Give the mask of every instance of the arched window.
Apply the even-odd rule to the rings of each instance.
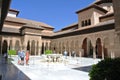
[[[88,25],[91,25],[91,20],[89,18],[88,23]]]
[[[82,25],[80,26],[84,27],[85,26],[84,21],[82,21]]]
[[[87,20],[85,20],[85,26],[87,26]]]

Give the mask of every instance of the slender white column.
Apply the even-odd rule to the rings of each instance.
[[[93,58],[96,59],[96,50],[94,45],[93,48]]]
[[[102,58],[104,61],[104,45],[102,43]]]
[[[35,49],[34,47],[35,51],[34,52],[36,53],[34,53],[36,56],[37,49],[36,51],[37,47],[37,42],[35,40]]]
[[[12,50],[15,50],[15,40],[12,40]]]
[[[45,48],[46,46],[44,41],[44,50],[43,51],[45,55]]]
[[[82,53],[83,52],[79,51],[79,57],[82,57]]]
[[[42,50],[41,52],[42,48],[42,38],[40,37],[38,41],[39,45],[38,43],[38,55],[40,56],[42,53],[41,54]]]
[[[113,51],[111,51],[111,58],[115,58],[115,55]]]
[[[9,49],[9,44],[10,46],[9,42],[10,44],[10,40],[7,40],[7,44],[8,42],[7,47],[7,52]]]

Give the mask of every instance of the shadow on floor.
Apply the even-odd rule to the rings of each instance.
[[[30,80],[27,76],[16,67],[10,62],[6,61],[4,57],[0,56],[0,80]]]
[[[85,66],[83,67],[71,68],[73,69],[82,71],[87,72],[89,72],[91,70],[92,66],[93,65],[89,66]]]

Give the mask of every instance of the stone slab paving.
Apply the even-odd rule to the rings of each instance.
[[[99,60],[100,62],[100,59],[84,58],[78,58],[80,57],[72,58],[69,57],[66,59],[67,63],[61,62],[63,63],[57,62],[49,62],[51,63],[45,62],[41,62],[42,57],[40,56],[35,56],[30,57],[29,66],[25,65],[24,66],[20,65],[17,64],[17,58],[18,60],[17,56],[13,56],[15,57],[11,57],[15,60],[11,62],[21,71],[25,74],[32,80],[89,80],[88,72],[90,68],[90,67],[92,64],[96,64]]]

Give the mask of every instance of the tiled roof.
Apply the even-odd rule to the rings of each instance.
[[[110,17],[108,16],[114,16],[114,12],[109,12],[111,13],[108,13],[100,17],[101,18],[108,17],[106,16]]]
[[[2,32],[13,33],[20,33],[19,29],[6,27],[3,27],[2,30]]]
[[[80,12],[87,10],[91,8],[95,8],[105,13],[109,12],[108,11],[101,7],[95,4],[93,4],[87,7],[77,11],[76,13],[78,14]]]
[[[74,23],[67,26],[58,31],[57,31],[54,33],[60,32],[67,29],[74,27],[79,24],[77,23],[79,22],[75,23]]]
[[[107,25],[112,24],[116,21],[113,20],[108,20],[110,21],[101,22],[95,25],[92,25],[88,27],[82,27],[78,29],[74,30],[70,30],[58,32],[53,34],[53,36],[62,35],[64,34],[73,32],[82,30],[91,28],[96,27]]]
[[[14,22],[18,23],[17,22],[19,23],[30,24],[38,25],[44,27],[55,29],[53,27],[49,25],[42,22],[32,21],[34,20],[29,20],[21,18],[12,17],[8,17],[7,16],[6,21]]]
[[[18,16],[19,12],[20,11],[13,9],[9,9],[9,11],[16,12]]]
[[[97,4],[98,5],[104,3],[112,3],[112,0],[97,0],[92,4]]]
[[[82,30],[91,28],[96,27],[107,25],[115,23],[114,22],[114,20],[110,20],[108,21],[102,22],[95,25],[92,25],[88,27],[82,27],[78,29],[74,30],[68,30],[55,33],[52,33],[54,34],[50,36],[55,36],[64,34],[73,32]],[[16,33],[20,33],[19,30],[20,29],[6,27],[3,27],[2,32]],[[33,25],[33,27],[34,27],[34,26]]]
[[[28,28],[39,29],[43,30],[44,28],[38,25],[30,24],[25,24],[27,25],[22,25],[24,26],[19,29]]]
[[[72,24],[67,26],[63,28],[62,29],[62,30],[68,28],[75,27],[73,26],[78,25],[78,23],[74,23]]]

